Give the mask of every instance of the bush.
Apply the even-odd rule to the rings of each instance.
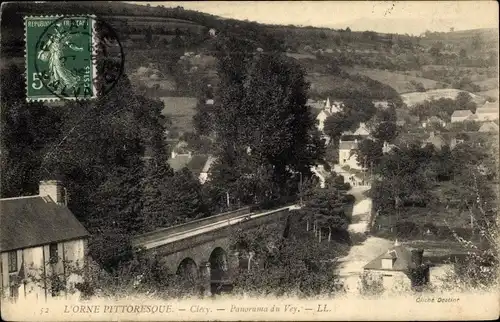
[[[350,232],[350,244],[353,245],[359,245],[363,243],[367,239],[367,235],[364,233]]]
[[[383,281],[382,276],[376,275],[369,272],[364,272],[360,279],[358,283],[358,289],[361,295],[368,296],[379,295],[383,293],[384,291]]]

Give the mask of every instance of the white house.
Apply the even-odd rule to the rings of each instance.
[[[386,290],[391,290],[400,285],[409,289],[412,287],[412,279],[410,274],[410,270],[419,267],[424,264],[423,261],[423,250],[415,250],[411,251],[399,244],[396,240],[393,247],[389,248],[386,252],[378,256],[363,267],[364,273],[369,273],[376,278],[382,279],[384,288]],[[424,284],[429,282],[429,268],[427,268],[423,282]]]
[[[339,145],[339,164],[341,167],[348,166],[352,169],[357,169],[361,170],[362,169],[361,165],[357,162],[356,150],[358,147],[358,141],[357,139],[353,141],[344,141],[340,140]]]
[[[66,206],[67,201],[65,190],[59,181],[51,180],[40,182],[38,195],[0,199],[1,211],[0,266],[1,276],[0,281],[1,297],[13,301],[24,299],[43,301],[49,298],[64,296],[73,290],[78,294],[74,288],[75,284],[83,280],[77,269],[83,267],[86,260],[87,240],[89,233]],[[57,277],[59,283],[53,284]]]
[[[487,102],[481,107],[476,109],[476,114],[478,118],[478,121],[489,121],[498,120],[499,118],[499,108],[498,103],[488,102]]]
[[[328,98],[324,104],[323,108],[319,114],[317,115],[316,119],[318,123],[318,130],[323,131],[324,127],[324,123],[327,118],[332,115],[341,111],[341,108],[340,103],[336,102],[333,104],[330,103],[330,99]]]
[[[204,184],[209,178],[210,174],[210,170],[212,165],[216,160],[216,158],[210,155],[211,156],[208,156],[206,161],[199,175],[199,179],[201,184]]]
[[[447,123],[440,118],[436,116],[430,116],[426,121],[422,122],[422,127],[425,128],[432,124],[436,125],[440,125],[445,128],[446,124]]]
[[[473,114],[470,110],[466,109],[467,110],[456,110],[452,113],[451,118],[451,123],[462,122],[466,121],[469,117],[473,115]]]
[[[188,150],[186,142],[180,141],[172,151],[171,156],[168,161],[171,168],[175,171],[179,171],[186,168],[192,172],[199,180],[202,185],[209,179],[210,169],[214,162],[215,162],[216,158],[211,155],[203,154],[194,154]]]

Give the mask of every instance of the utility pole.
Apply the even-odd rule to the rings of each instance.
[[[227,206],[229,209],[230,205],[229,190],[228,192],[227,190],[226,195]]]
[[[300,206],[304,205],[303,204],[303,196],[302,192],[303,188],[302,185],[303,183],[302,172],[300,172],[300,181],[299,186],[300,202]]]

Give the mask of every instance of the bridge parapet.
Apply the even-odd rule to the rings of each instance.
[[[239,209],[227,212],[212,216],[191,221],[187,223],[165,228],[158,229],[154,231],[139,235],[134,237],[133,245],[142,245],[160,239],[182,233],[189,230],[193,230],[199,228],[212,224],[223,221],[231,219],[242,215],[249,214],[251,210],[250,207],[244,207]]]
[[[210,241],[216,239],[228,237],[237,229],[251,229],[270,222],[287,215],[289,213],[291,206],[288,206],[258,213],[248,213],[248,218],[244,212],[236,216],[218,216],[216,221],[196,229],[186,230],[173,234],[163,231],[157,234],[144,239],[142,234],[133,239],[132,243],[134,247],[138,247],[144,250],[150,249],[159,248],[159,252],[166,255],[184,250]]]

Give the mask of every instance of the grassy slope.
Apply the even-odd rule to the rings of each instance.
[[[401,97],[408,106],[412,106],[416,104],[421,103],[426,100],[436,99],[443,98],[448,98],[455,99],[458,93],[465,91],[454,89],[438,89],[436,90],[432,90],[425,92],[415,92],[402,94]],[[485,98],[481,96],[473,94],[474,93],[469,93],[473,99],[476,104],[481,105],[485,103]]]
[[[410,84],[410,82],[414,81],[423,85],[427,90],[439,88],[438,82],[437,81],[420,77],[416,77],[400,73],[382,70],[357,67],[347,69],[348,72],[353,73],[358,73],[364,75],[380,82],[388,85],[395,89],[399,94],[404,93],[411,92],[415,91],[415,87]]]

